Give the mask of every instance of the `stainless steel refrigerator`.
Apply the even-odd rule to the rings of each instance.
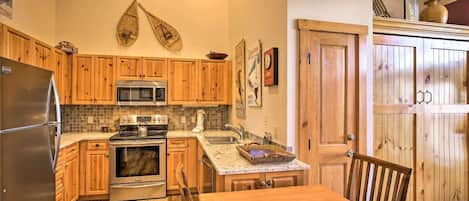
[[[0,201],[55,201],[55,168],[59,149],[61,124],[59,100],[54,82],[52,78],[52,72],[28,65],[19,63],[5,58],[0,58],[0,66],[1,70],[0,77],[0,176],[1,188]]]

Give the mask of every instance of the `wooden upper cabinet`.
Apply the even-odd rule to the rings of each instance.
[[[230,100],[231,88],[231,66],[229,61],[224,61],[202,60],[200,65],[198,69],[199,70],[198,74],[199,86],[198,100],[202,102],[208,103],[221,104],[228,104]]]
[[[114,87],[115,81],[115,57],[109,56],[74,55],[73,75],[72,104],[114,104],[115,100],[115,91]]]
[[[142,62],[143,66],[142,65],[143,70],[142,71],[143,79],[148,80],[166,80],[167,78],[167,73],[168,63],[167,59],[163,58],[143,58]]]
[[[115,82],[115,57],[109,56],[96,56],[94,64],[95,64],[94,71],[94,87],[95,91],[94,96],[95,96],[96,104],[114,104],[115,94],[114,84]]]
[[[73,71],[73,77],[72,81],[73,85],[72,93],[73,91],[72,100],[73,104],[90,104],[94,103],[94,89],[93,84],[94,86],[93,61],[93,57],[86,55],[76,55],[73,60],[74,64]]]
[[[3,26],[3,55],[7,58],[23,63],[32,64],[33,59],[32,58],[32,47],[33,39],[26,35],[14,29],[7,26]]]
[[[170,60],[169,68],[168,81],[169,79],[168,88],[168,104],[187,104],[196,103],[197,99],[197,61],[195,60],[179,59],[181,60]]]
[[[119,80],[137,80],[142,79],[141,57],[117,57],[117,61],[118,77]]]
[[[32,50],[33,48],[33,57],[32,64],[39,67],[50,70],[55,70],[52,65],[53,57],[52,58],[53,51],[52,47],[46,44],[36,40],[34,40]]]
[[[62,105],[71,103],[71,84],[72,86],[71,80],[72,82],[71,75],[72,75],[71,70],[71,65],[69,65],[69,56],[64,52],[58,49],[54,49],[53,51],[52,58],[52,63],[51,68],[53,68],[55,81],[60,100],[60,104]]]

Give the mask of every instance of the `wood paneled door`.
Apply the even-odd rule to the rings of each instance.
[[[363,26],[311,21],[299,21],[300,33],[300,96],[299,110],[300,116],[299,157],[311,164],[310,176],[310,183],[324,185],[341,194],[345,194],[346,185],[349,171],[351,154],[358,151],[363,151],[366,141],[363,125],[366,120],[360,114],[365,113],[364,86],[359,79],[364,79],[361,67],[360,56],[365,45],[364,38],[367,32],[367,27]],[[341,30],[359,30],[359,32],[345,33]]]
[[[373,51],[374,59],[374,93],[373,97],[374,109],[374,139],[373,148],[374,156],[392,162],[411,168],[415,170],[416,159],[414,154],[416,148],[415,144],[418,130],[423,128],[417,126],[418,121],[420,126],[422,121],[422,116],[417,116],[417,111],[422,111],[421,100],[424,94],[421,90],[416,90],[422,88],[423,81],[420,76],[417,80],[417,74],[421,74],[423,61],[423,40],[418,38],[380,35],[375,35]],[[415,199],[415,176],[412,176],[408,193],[408,200],[411,201]]]
[[[373,51],[374,55],[374,93],[373,97],[374,107],[374,135],[373,152],[376,157],[410,167],[415,170],[411,180],[407,199],[420,201],[461,200],[468,200],[468,157],[467,142],[469,105],[467,98],[467,60],[469,53],[469,42],[432,39],[413,37],[375,34]]]

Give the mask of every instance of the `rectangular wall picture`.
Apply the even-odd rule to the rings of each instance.
[[[262,107],[262,73],[261,69],[262,59],[262,55],[261,42],[257,41],[256,43],[250,45],[247,50],[247,105],[251,107]]]
[[[245,118],[246,103],[245,102],[246,98],[245,93],[245,63],[246,65],[245,56],[245,41],[243,40],[236,45],[235,50],[235,59],[234,57],[235,63],[235,98],[236,116],[239,118]]]
[[[263,67],[264,75],[264,86],[274,86],[278,85],[278,48],[272,48],[270,49],[264,53],[264,69]]]

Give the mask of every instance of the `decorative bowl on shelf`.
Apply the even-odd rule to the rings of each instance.
[[[224,60],[227,56],[228,58],[228,54],[216,52],[211,51],[210,53],[206,55],[209,59],[218,60]]]
[[[297,157],[291,153],[286,151],[278,146],[270,145],[246,144],[248,145],[241,145],[236,147],[241,156],[242,156],[246,159],[252,164],[270,163],[287,162],[293,161]]]

